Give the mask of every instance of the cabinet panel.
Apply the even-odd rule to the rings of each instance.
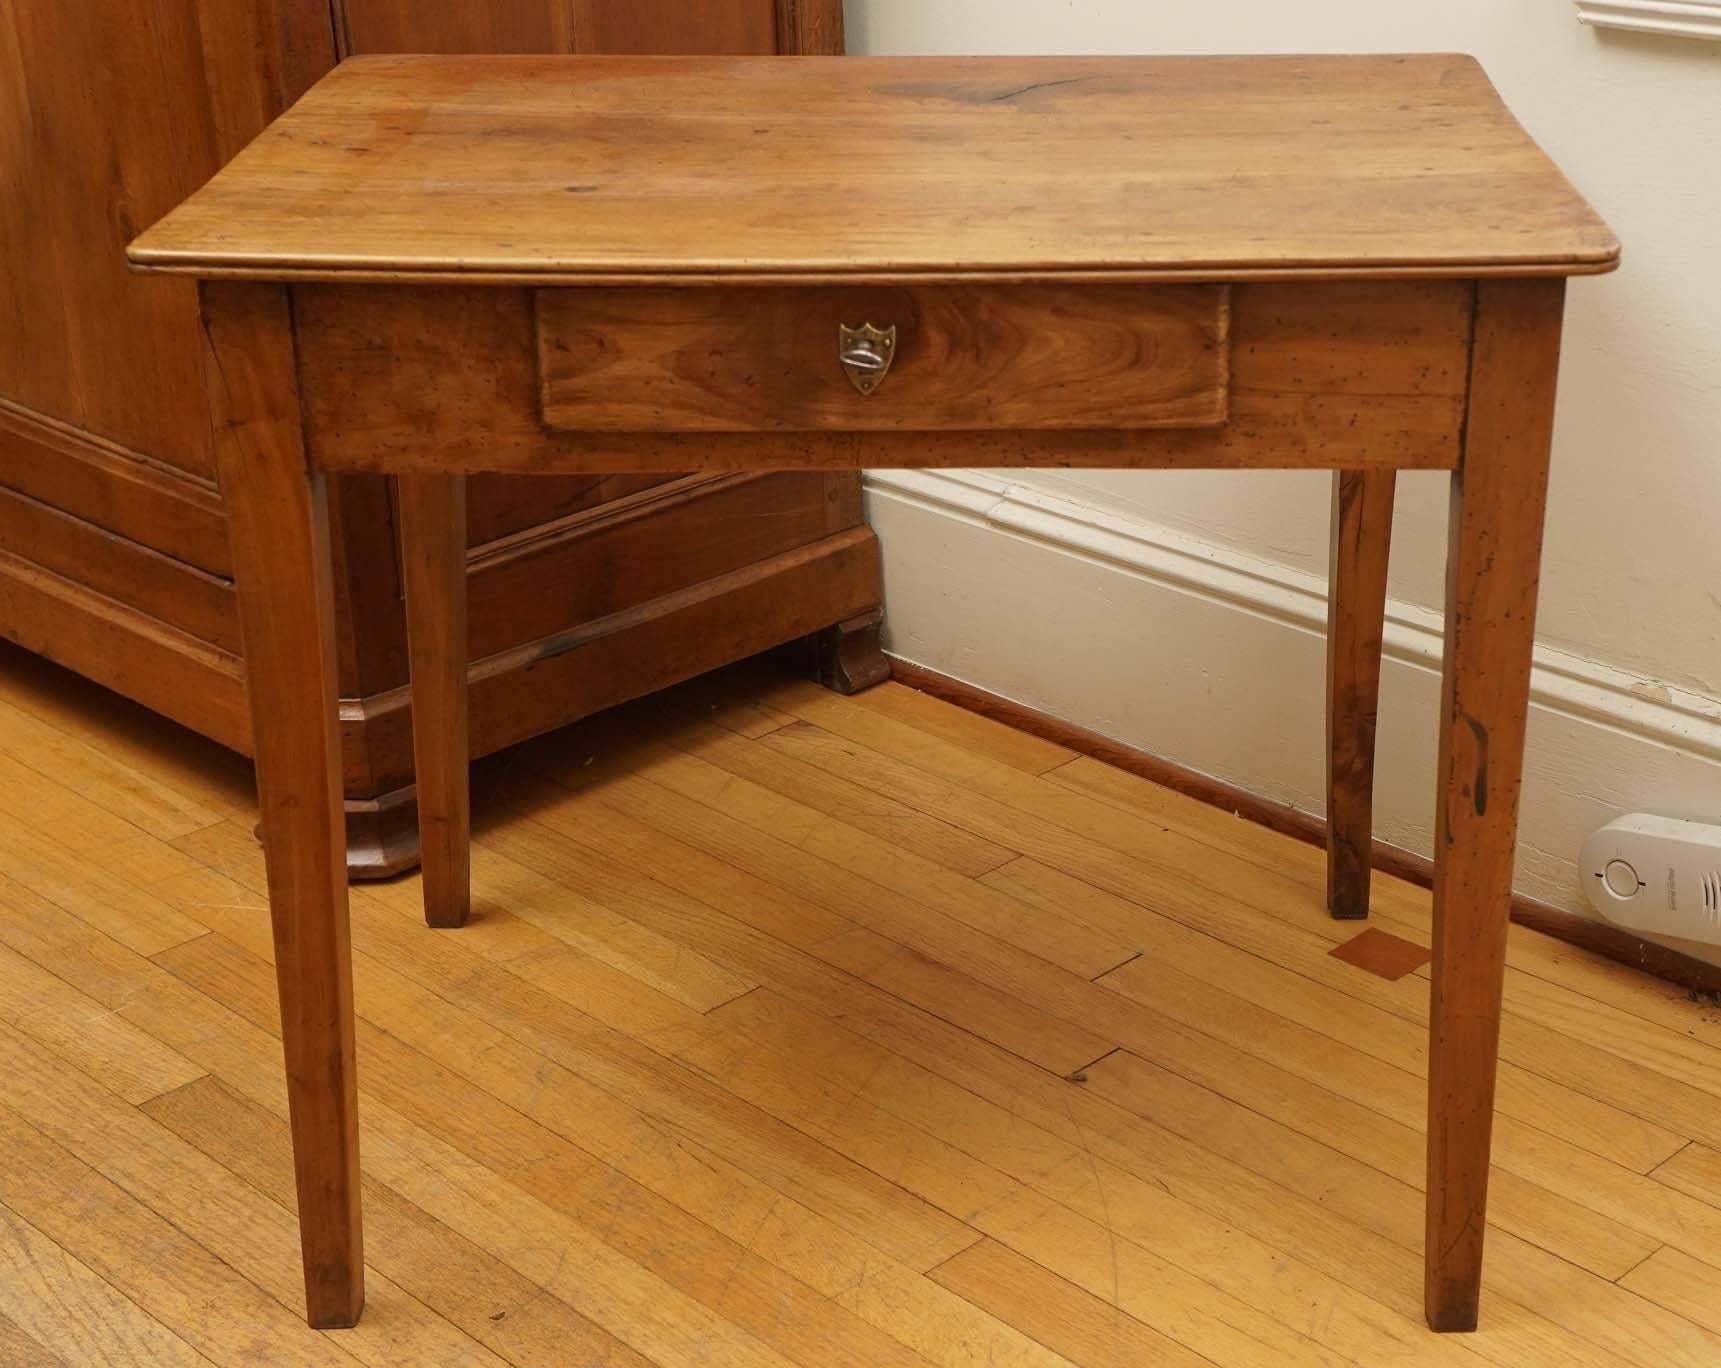
[[[399,52],[447,52],[540,53],[572,51],[576,0],[416,0],[331,0],[344,54]]]
[[[857,513],[833,491],[839,476],[821,472],[786,472],[778,474],[673,479],[628,498],[619,498],[499,544],[474,562],[470,590],[470,650],[474,660],[563,631],[569,624],[595,621],[788,553],[855,525]]]
[[[778,51],[777,7],[773,0],[708,0],[691,6],[684,0],[592,0],[575,9],[574,50],[581,52],[644,54],[768,54]]]
[[[152,463],[138,453],[0,398],[0,486],[30,497],[218,577],[230,578],[231,568],[225,516],[216,491],[208,485]]]
[[[491,475],[468,477],[468,542],[474,551],[532,527],[565,519],[616,500],[635,495],[679,478],[672,474],[631,474],[529,478],[523,479]]]
[[[236,600],[230,581],[211,575],[9,489],[0,486],[0,548],[64,578],[72,580],[156,620],[170,623],[227,653],[238,655],[240,647]]]
[[[123,245],[213,173],[223,154],[253,136],[312,73],[320,25],[323,68],[333,61],[332,37],[323,0],[284,0],[256,7],[271,18],[268,40],[291,44],[292,52],[269,52],[211,83],[206,66],[236,26],[216,0],[156,0],[130,5],[13,0],[0,10],[0,180],[30,192],[0,196],[0,278],[7,282],[0,314],[0,395],[202,477],[212,473],[194,294],[186,281],[133,277],[123,262]],[[218,129],[218,117],[237,121]]]

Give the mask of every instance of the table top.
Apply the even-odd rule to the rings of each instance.
[[[1451,55],[1401,56],[1013,58],[697,58],[446,56],[364,57],[340,64],[201,190],[134,242],[128,256],[141,269],[255,278],[539,283],[1099,278],[1113,280],[1450,275],[1575,275],[1612,269],[1619,247],[1605,224],[1515,121],[1474,59]]]

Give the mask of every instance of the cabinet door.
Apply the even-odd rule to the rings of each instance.
[[[747,54],[751,53],[841,51],[841,0],[498,0],[482,5],[466,0],[332,0],[345,51],[677,53]]]
[[[575,12],[582,0],[331,0],[343,54],[400,52],[487,53],[543,53],[572,51]]]
[[[0,397],[148,459],[207,478],[213,473],[194,289],[184,280],[132,276],[122,258],[126,242],[196,188],[334,61],[326,0],[76,0],[8,0],[0,9],[0,182],[9,188],[0,198]]]
[[[600,0],[575,6],[574,49],[581,52],[650,54],[770,54],[778,51],[777,6],[774,0],[710,0],[706,3],[689,4],[684,0]]]

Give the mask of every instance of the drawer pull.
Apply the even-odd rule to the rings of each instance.
[[[895,325],[882,330],[867,322],[858,328],[839,324],[839,357],[845,373],[856,390],[863,395],[870,395],[880,386],[891,368],[896,353],[897,329]]]

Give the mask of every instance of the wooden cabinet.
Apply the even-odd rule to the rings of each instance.
[[[386,51],[839,52],[841,0],[137,0],[12,0],[0,14],[0,177],[17,192],[0,196],[0,580],[0,632],[241,751],[251,747],[225,519],[214,477],[196,294],[189,282],[128,274],[122,247],[205,179],[342,56]],[[834,674],[862,683],[877,674],[878,547],[862,521],[858,476],[846,473],[691,476],[666,474],[471,482],[469,506],[473,745],[479,754],[749,653],[813,633]],[[395,510],[386,480],[347,476],[332,489],[346,793],[355,873],[391,873],[414,860],[409,699]]]

